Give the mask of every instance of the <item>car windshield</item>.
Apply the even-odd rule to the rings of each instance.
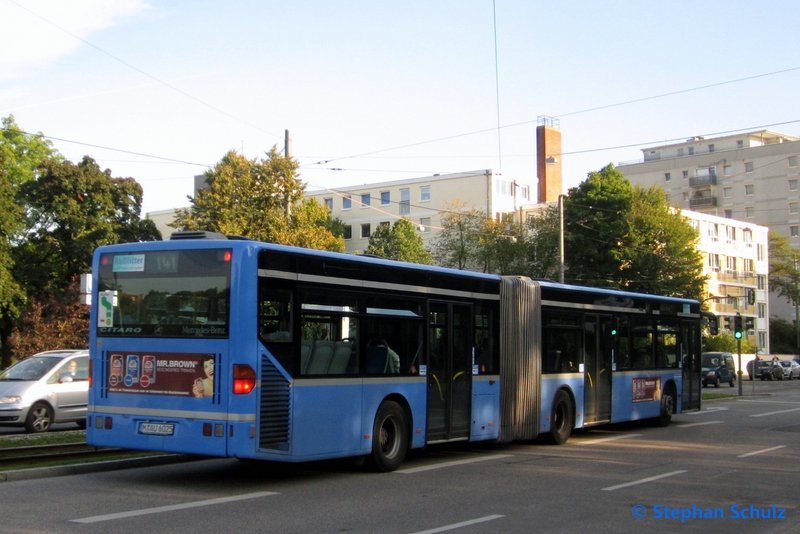
[[[780,362],[780,365],[784,367],[789,367],[791,366],[790,362],[787,362],[784,361]]]
[[[714,355],[702,355],[702,367],[716,367],[720,365],[720,361],[718,356]]]
[[[34,357],[28,358],[20,362],[0,373],[0,381],[35,381],[40,379],[49,371],[62,361],[62,357]]]

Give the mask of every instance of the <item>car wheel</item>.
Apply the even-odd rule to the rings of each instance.
[[[729,383],[730,387],[735,387],[735,377],[733,377]]]
[[[50,429],[53,418],[52,410],[49,405],[40,402],[34,404],[30,409],[27,416],[25,425],[27,432],[34,433],[44,432]]]

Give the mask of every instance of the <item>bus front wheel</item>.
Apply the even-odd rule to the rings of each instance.
[[[404,410],[396,402],[386,401],[380,406],[375,419],[372,437],[372,452],[368,459],[372,468],[381,472],[388,472],[396,470],[402,463],[406,454],[408,446],[408,427]]]
[[[548,440],[555,444],[564,444],[570,436],[573,426],[573,409],[570,397],[564,390],[559,390],[556,394],[553,401],[551,416],[551,428]]]

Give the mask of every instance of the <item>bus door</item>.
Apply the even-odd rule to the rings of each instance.
[[[470,305],[451,303],[431,302],[429,309],[429,354],[427,374],[428,385],[427,434],[428,443],[439,441],[462,439],[470,439],[471,415],[472,329],[471,324],[472,310]]]
[[[611,418],[612,392],[612,361],[613,351],[612,316],[588,314],[585,316],[584,355],[584,423],[595,423],[608,422]]]
[[[683,377],[682,392],[682,410],[700,410],[701,390],[701,358],[699,348],[699,325],[694,322],[684,321],[681,325],[680,348],[679,356],[681,359],[681,364]]]

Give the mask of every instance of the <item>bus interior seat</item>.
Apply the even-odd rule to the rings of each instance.
[[[306,373],[313,349],[312,340],[303,339],[301,342],[301,374],[306,374]]]
[[[331,340],[320,340],[315,342],[314,343],[314,349],[307,367],[306,374],[313,375],[325,374],[327,371],[333,354],[334,344]]]
[[[335,342],[333,354],[328,370],[328,374],[345,374],[347,370],[349,362],[351,356],[352,344],[349,340],[341,340],[336,342]]]
[[[386,374],[389,368],[389,360],[388,347],[385,345],[374,345],[367,347],[366,362],[366,370],[367,374]]]

